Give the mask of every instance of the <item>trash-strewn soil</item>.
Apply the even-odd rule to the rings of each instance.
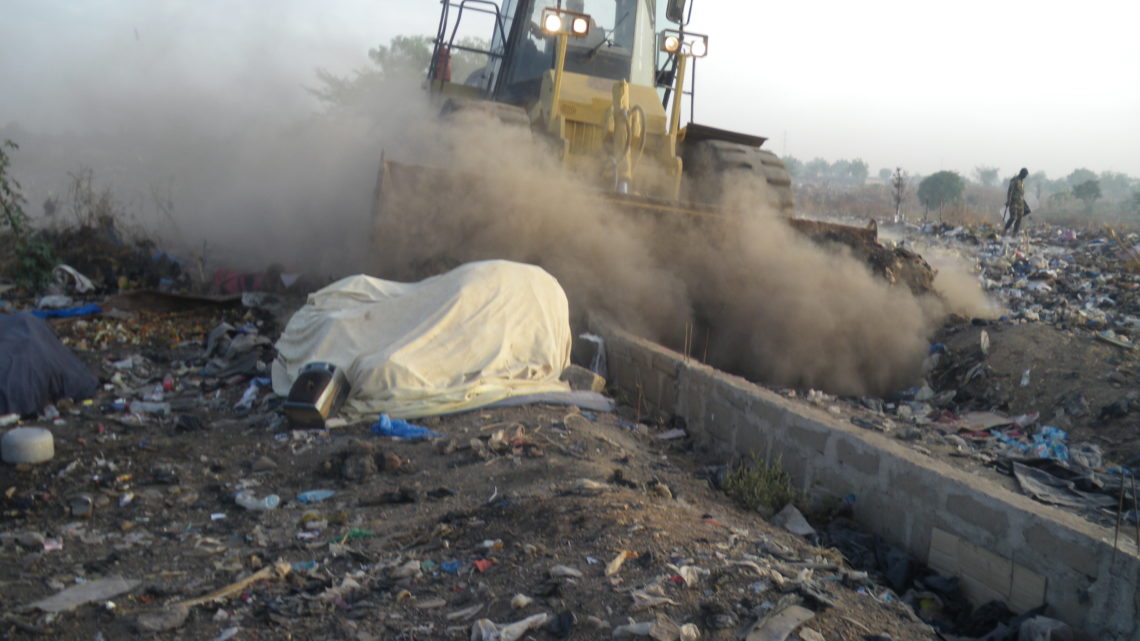
[[[249,410],[234,407],[272,359],[271,343],[298,299],[265,310],[243,307],[238,296],[206,298],[135,295],[104,302],[102,317],[52,321],[59,336],[99,375],[105,390],[89,404],[60,404],[60,417],[24,422],[53,429],[56,452],[51,462],[33,466],[0,465],[0,633],[9,638],[111,639],[146,638],[467,639],[486,626],[526,620],[537,626],[522,638],[609,638],[632,622],[645,622],[655,638],[679,638],[696,627],[706,639],[728,639],[795,604],[813,615],[805,625],[828,639],[936,639],[901,601],[930,603],[930,585],[892,591],[883,575],[852,570],[833,550],[820,548],[736,506],[709,483],[708,461],[695,461],[685,439],[658,439],[668,426],[644,425],[628,406],[609,414],[548,405],[483,410],[418,422],[446,436],[430,443],[380,439],[363,423],[322,431],[290,429],[280,412],[281,399],[261,392]],[[1084,441],[1101,448],[1104,467],[1140,464],[1140,366],[1132,346],[1137,279],[1098,240],[1069,236],[1058,246],[1052,231],[1018,248],[973,231],[923,231],[927,240],[939,234],[978,260],[985,285],[1008,309],[1002,319],[952,319],[936,336],[928,387],[885,399],[843,399],[807,393],[810,402],[839,407],[837,414],[865,428],[886,431],[921,452],[985,474],[1017,492],[1017,482],[998,470],[1009,449],[966,419],[972,411],[1020,418],[1005,435],[1027,440],[1045,424],[1066,431],[1070,446]],[[51,595],[104,587],[121,576],[120,586],[59,612],[29,605]],[[240,491],[281,497],[279,507],[252,512],[234,503]],[[171,406],[168,416],[129,411],[130,403],[148,399]],[[297,496],[309,490],[333,490],[331,498],[306,505]],[[230,326],[218,345],[207,338],[222,321]],[[1102,510],[1083,515],[1102,522],[1111,516]]]
[[[985,361],[990,368],[985,389],[967,389],[976,400],[1013,416],[1037,412],[1040,422],[1068,431],[1070,442],[1089,441],[1101,445],[1108,459],[1135,467],[1140,461],[1140,414],[1134,411],[1133,402],[1140,400],[1140,362],[1135,351],[1109,343],[1088,334],[1077,334],[1046,325],[994,323],[985,325],[962,325],[947,327],[939,338],[958,355],[976,352],[983,330],[989,336],[990,349]]]
[[[610,414],[544,405],[484,410],[417,422],[447,436],[427,443],[380,439],[364,423],[323,431],[290,429],[280,417],[280,400],[263,394],[250,412],[234,410],[250,376],[201,377],[206,335],[220,321],[261,324],[261,336],[274,337],[274,319],[239,308],[208,308],[178,312],[120,314],[85,320],[54,321],[57,330],[109,387],[89,405],[60,405],[53,460],[34,466],[1,465],[0,586],[4,638],[108,639],[127,638],[214,639],[468,639],[480,618],[502,625],[544,613],[550,616],[524,638],[607,639],[629,622],[653,622],[655,638],[678,638],[682,625],[693,623],[705,639],[728,639],[772,612],[797,603],[815,615],[804,625],[829,638],[935,639],[874,575],[853,571],[836,556],[735,506],[708,483],[683,440],[658,440],[659,428],[637,425],[629,407]],[[53,614],[27,605],[77,586],[102,587],[115,576],[138,584]],[[170,416],[123,412],[115,400],[136,400],[168,378]],[[276,509],[250,512],[234,503],[240,489],[282,499]],[[201,598],[255,573],[261,578],[215,600]],[[336,492],[325,501],[303,504],[297,494],[322,488]]]

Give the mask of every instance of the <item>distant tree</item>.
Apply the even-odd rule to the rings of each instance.
[[[1132,193],[1131,204],[1131,209],[1133,213],[1140,215],[1140,191]]]
[[[880,169],[878,173],[878,177],[881,181],[885,183],[891,180],[892,172],[889,168],[885,168],[885,167]]]
[[[1097,174],[1086,168],[1078,168],[1071,173],[1065,180],[1069,188],[1071,188],[1086,182],[1097,179]]]
[[[829,173],[831,165],[823,158],[817,157],[806,163],[804,167],[804,178],[816,179],[827,177]]]
[[[791,176],[797,178],[803,174],[804,168],[804,163],[792,156],[789,155],[781,157],[781,161],[783,162],[786,169]]]
[[[895,218],[896,222],[901,220],[901,204],[904,198],[907,187],[907,177],[905,172],[900,168],[896,168],[892,176],[887,169],[892,189],[891,194],[895,207]]]
[[[849,163],[849,175],[851,180],[856,184],[861,185],[865,183],[869,173],[869,164],[860,158],[857,158]]]
[[[850,182],[851,162],[845,159],[840,159],[835,161],[830,165],[828,174],[831,179],[841,182]]]
[[[332,107],[366,109],[378,92],[385,92],[385,81],[395,79],[413,79],[427,74],[434,46],[434,39],[428,36],[402,36],[394,36],[388,45],[381,45],[369,50],[367,54],[371,65],[357,70],[350,77],[340,76],[319,67],[315,72],[320,86],[308,89],[317,98]],[[470,52],[457,50],[453,52],[451,61],[454,77],[458,80],[465,78],[466,74],[484,64],[486,56]],[[470,38],[459,42],[464,46],[477,49],[487,49],[486,41]]]
[[[1140,182],[1136,181],[1122,172],[1103,171],[1098,178],[1102,192],[1102,197],[1111,201],[1126,201],[1130,199],[1135,185],[1140,185]]]
[[[1044,202],[1047,194],[1051,192],[1049,179],[1044,171],[1038,171],[1029,175],[1025,181],[1026,193],[1032,191],[1038,203]]]
[[[24,234],[29,224],[29,218],[23,209],[25,199],[19,182],[14,178],[10,176],[8,149],[17,150],[19,146],[10,140],[4,140],[0,145],[0,230],[8,228],[18,237]]]
[[[407,73],[415,75],[425,74],[429,65],[433,48],[433,39],[427,36],[401,36],[394,36],[388,46],[382,45],[368,51],[369,58],[386,73],[390,74],[399,73]]]
[[[993,187],[997,181],[999,172],[998,168],[989,166],[979,166],[974,168],[974,173],[977,178],[979,183],[986,187]]]
[[[960,199],[964,190],[965,185],[963,180],[957,172],[949,171],[939,171],[924,179],[919,185],[917,194],[920,201],[928,211],[935,208],[939,211],[940,221],[943,206]]]
[[[1073,187],[1072,192],[1073,196],[1083,201],[1087,208],[1091,209],[1092,204],[1101,197],[1101,189],[1098,181],[1094,179],[1083,182]]]

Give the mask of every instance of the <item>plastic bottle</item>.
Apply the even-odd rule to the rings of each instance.
[[[270,494],[263,498],[256,498],[253,493],[247,491],[243,491],[236,494],[234,498],[236,504],[248,510],[257,511],[262,511],[274,509],[280,504],[280,497],[275,494]]]
[[[167,415],[171,413],[171,407],[170,403],[164,402],[142,401],[132,401],[129,405],[130,412],[136,412]]]
[[[296,499],[302,503],[318,503],[335,494],[332,489],[311,489],[306,492],[296,495]]]

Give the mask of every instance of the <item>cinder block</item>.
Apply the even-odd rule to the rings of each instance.
[[[940,573],[960,577],[965,594],[973,603],[978,604],[995,599],[1003,600],[1016,612],[1023,612],[1045,603],[1046,580],[1044,576],[987,549],[974,544],[954,534],[935,528],[932,533],[927,563]]]
[[[754,454],[762,458],[768,457],[771,450],[771,446],[770,435],[758,428],[758,426],[752,423],[745,423],[736,430],[736,445],[741,454]]]
[[[968,494],[956,493],[947,496],[946,507],[952,516],[982,529],[991,534],[994,540],[1002,540],[1006,535],[1009,528],[1009,518],[1005,511],[990,507]]]
[[[808,449],[821,456],[825,453],[828,440],[834,435],[831,430],[823,426],[804,421],[800,421],[790,425],[787,431],[787,436],[797,444]]]
[[[864,444],[856,445],[850,437],[838,436],[836,442],[836,455],[837,461],[840,465],[851,468],[863,474],[873,478],[878,476],[880,458],[879,453],[869,446]]]
[[[1089,577],[1096,577],[1098,573],[1098,560],[1096,551],[1092,546],[1096,545],[1096,541],[1083,536],[1081,542],[1074,538],[1062,537],[1056,530],[1059,526],[1040,521],[1024,529],[1024,537],[1032,555],[1062,563],[1076,572]]]
[[[855,513],[858,520],[870,526],[871,530],[877,533],[892,544],[900,547],[918,558],[925,554],[925,549],[916,555],[909,547],[912,510],[900,505],[896,501],[888,499],[880,495],[861,496],[856,493]],[[847,485],[848,493],[851,485]]]
[[[887,468],[887,491],[901,499],[911,499],[924,506],[929,510],[942,505],[941,486],[945,480],[931,472],[918,467],[912,463],[893,458],[884,463]]]
[[[749,415],[757,424],[760,428],[770,432],[778,433],[782,434],[789,423],[788,418],[788,412],[781,407],[761,402],[751,403]]]
[[[675,378],[681,365],[681,361],[671,354],[660,352],[654,352],[652,355],[652,365],[657,371]]]

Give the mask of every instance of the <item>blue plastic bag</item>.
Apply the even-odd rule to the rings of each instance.
[[[371,426],[371,430],[374,434],[414,440],[420,439],[441,438],[445,435],[423,427],[410,424],[401,419],[392,419],[386,414],[381,414],[378,422]]]
[[[31,314],[43,319],[58,318],[67,318],[80,317],[101,314],[102,310],[100,306],[95,304],[81,306],[63,309],[39,309],[30,311]]]

